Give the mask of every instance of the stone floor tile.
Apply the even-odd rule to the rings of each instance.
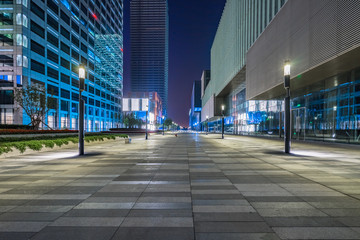
[[[278,234],[281,239],[314,239],[318,240],[319,239],[360,239],[360,233],[357,232],[349,228],[341,227],[277,227],[272,229]]]
[[[121,227],[193,227],[193,221],[192,217],[126,217],[122,224],[121,223]]]

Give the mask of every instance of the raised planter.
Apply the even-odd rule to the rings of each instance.
[[[43,152],[54,151],[62,149],[70,149],[74,148],[75,150],[78,146],[78,143],[74,143],[70,142],[68,144],[60,146],[55,145],[53,148],[43,146],[43,147],[41,150],[37,151],[27,148],[25,152],[23,153],[22,153],[17,149],[14,147],[13,147],[11,152],[1,154],[0,157],[0,159],[8,158],[9,157],[20,156],[28,154]],[[99,144],[99,142],[104,143],[113,141],[117,141],[121,144],[123,139],[125,139],[121,137],[117,137],[114,139],[105,139],[102,141],[98,140],[98,141],[89,142],[85,142],[85,146],[90,146],[95,144]],[[127,139],[126,137],[125,140]]]

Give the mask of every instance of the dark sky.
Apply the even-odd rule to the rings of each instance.
[[[175,122],[183,126],[188,126],[189,113],[191,98],[191,94],[193,81],[201,79],[202,70],[210,68],[210,50],[221,16],[226,0],[168,0],[169,10],[169,72],[168,115]],[[129,22],[130,8],[129,6],[130,0],[124,0],[124,92],[130,91],[130,29]]]

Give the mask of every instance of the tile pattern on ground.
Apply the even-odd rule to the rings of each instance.
[[[298,143],[293,144],[293,155],[282,154],[282,141],[244,137],[226,136],[223,141],[218,135],[180,134],[176,137],[169,135],[152,135],[149,141],[134,137],[132,144],[126,145],[116,142],[100,143],[87,148],[87,154],[82,157],[76,156],[76,149],[69,149],[0,159],[0,240],[28,239],[37,240],[46,239],[147,240],[205,240],[265,239],[269,240],[290,239],[360,239],[360,151],[354,148],[329,145]]]

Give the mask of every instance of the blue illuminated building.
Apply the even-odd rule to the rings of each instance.
[[[131,92],[157,92],[162,99],[163,107],[163,115],[166,116],[168,103],[168,54],[169,48],[168,43],[169,39],[168,6],[167,0],[130,0],[130,31],[131,53]]]
[[[85,90],[82,95],[85,102],[85,126],[87,131],[100,131],[119,126],[120,122],[121,103],[123,86],[123,1],[77,0],[0,0],[0,123],[13,124],[29,124],[30,120],[28,116],[16,106],[12,97],[13,88],[35,84],[43,86],[48,91],[48,96],[54,104],[48,115],[44,116],[45,122],[41,127],[55,129],[78,129],[78,113],[79,91],[78,67],[81,63],[86,69]]]
[[[194,81],[192,90],[191,101],[191,107],[189,113],[189,125],[190,129],[195,130],[201,130],[201,85],[201,81]]]

